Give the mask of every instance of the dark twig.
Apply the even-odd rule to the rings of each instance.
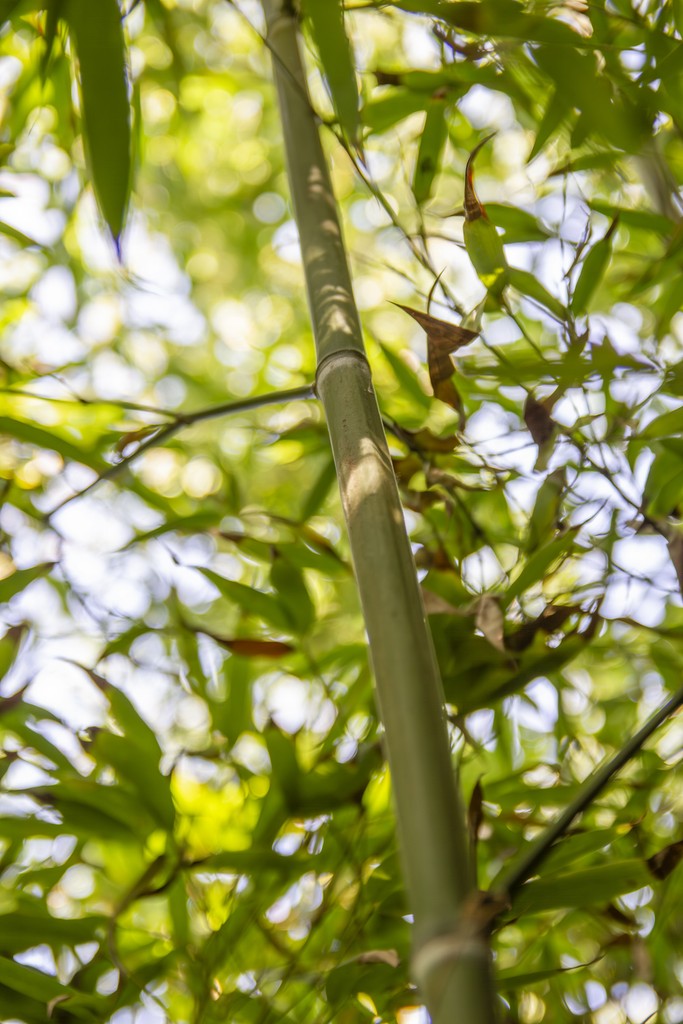
[[[172,422],[151,429],[155,431],[143,440],[134,451],[106,469],[84,488],[63,500],[47,515],[48,519],[74,500],[82,497],[101,483],[116,478],[134,461],[151,448],[159,446],[182,429],[213,418],[239,413],[266,406],[291,401],[315,398],[313,384],[307,384],[299,387],[221,404],[191,413],[178,414]]]
[[[583,813],[614,777],[642,747],[645,742],[683,703],[683,686],[655,712],[645,724],[622,748],[614,757],[599,767],[595,773],[586,780],[576,797],[560,815],[494,884],[495,889],[503,892],[511,898],[534,873],[551,851],[556,841],[564,835],[576,817]]]

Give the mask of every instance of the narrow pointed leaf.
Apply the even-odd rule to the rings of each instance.
[[[525,296],[536,301],[546,309],[559,320],[564,320],[567,312],[565,307],[560,300],[550,293],[534,274],[528,271],[515,268],[509,268],[508,280],[510,284]]]
[[[201,569],[202,573],[216,586],[222,595],[239,606],[244,613],[258,616],[278,629],[289,631],[291,624],[279,599],[273,595],[247,586],[241,583],[229,580],[208,569]]]
[[[117,0],[66,0],[65,12],[78,59],[80,88],[86,147],[96,197],[105,220],[118,247],[130,195],[131,179],[131,136],[130,111],[127,92],[124,42],[120,11]]]
[[[28,585],[38,578],[47,574],[52,568],[55,563],[50,562],[41,564],[25,569],[16,571],[2,580],[0,580],[0,604],[5,603],[25,589]]]
[[[434,180],[438,171],[448,134],[447,130],[446,107],[443,99],[433,99],[427,111],[418,151],[413,180],[413,190],[417,204],[421,205],[430,197]]]
[[[542,878],[525,884],[520,890],[513,904],[514,914],[532,913],[553,909],[603,905],[620,896],[637,890],[651,883],[652,875],[643,861],[634,859],[614,862],[582,870]]]
[[[617,225],[618,217],[613,221],[605,235],[590,249],[585,258],[572,297],[572,310],[577,316],[585,313],[592,297],[602,280],[609,264],[612,250],[612,237]]]
[[[337,118],[348,141],[355,146],[359,145],[360,107],[354,60],[350,41],[345,29],[343,5],[342,0],[304,0],[302,7],[309,24],[318,52]]]

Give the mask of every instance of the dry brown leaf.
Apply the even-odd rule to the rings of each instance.
[[[429,374],[435,397],[458,412],[462,428],[464,424],[464,417],[461,399],[451,378],[454,372],[454,365],[451,359],[451,354],[472,341],[478,336],[478,332],[447,322],[399,303],[394,304],[412,317],[427,333],[427,358]]]
[[[426,428],[416,431],[412,431],[402,428],[401,432],[401,436],[410,440],[410,442],[423,452],[448,453],[454,450],[458,443],[456,435],[440,436],[436,435]]]
[[[468,806],[467,815],[468,830],[471,841],[476,844],[479,836],[479,832],[483,819],[483,790],[480,778],[475,784]]]
[[[463,610],[457,608],[443,598],[433,592],[422,588],[422,594],[425,610],[428,615],[442,614],[464,615]]]
[[[681,592],[683,595],[683,534],[673,528],[669,530],[668,543],[668,549],[669,555],[676,572]]]
[[[358,955],[355,959],[356,963],[365,964],[382,963],[394,968],[398,967],[401,961],[398,952],[394,949],[378,949],[364,952]]]
[[[479,598],[477,605],[475,623],[489,643],[499,651],[505,652],[504,629],[504,617],[498,600],[494,595],[484,594]]]
[[[232,640],[213,636],[214,640],[234,654],[245,657],[279,658],[291,653],[294,649],[291,645],[283,642],[264,639],[237,638]]]

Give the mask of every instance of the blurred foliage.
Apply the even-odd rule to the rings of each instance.
[[[131,0],[116,18],[114,0],[101,1],[109,31],[93,25],[92,0],[2,0],[0,47],[0,375],[0,599],[4,604],[0,842],[0,1018],[21,1021],[416,1021],[418,997],[408,984],[409,928],[365,645],[324,423],[309,399],[213,416],[212,407],[310,384],[315,367],[260,8],[249,0]],[[483,889],[576,795],[580,784],[681,682],[683,663],[683,317],[682,313],[683,7],[680,0],[540,3],[511,0],[378,0],[324,11],[307,0],[302,19],[311,88],[343,213],[368,345],[436,645]],[[574,825],[498,922],[493,940],[505,1021],[679,1022],[683,1016],[681,731],[674,718]],[[468,155],[490,130],[498,133],[477,158],[477,192],[502,237],[511,274],[504,303],[489,301],[462,247],[463,174]],[[484,301],[481,336],[457,352],[448,403],[432,396],[423,331],[390,301],[433,315],[451,323]]]

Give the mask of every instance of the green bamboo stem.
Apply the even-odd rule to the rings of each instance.
[[[361,603],[365,619],[393,787],[408,894],[415,921],[413,974],[435,1024],[459,1020],[493,1024],[497,1017],[485,918],[472,887],[466,827],[455,781],[444,714],[442,688],[418,584],[401,504],[368,366],[335,203],[314,114],[308,100],[298,44],[296,20],[286,0],[263,0],[283,127],[289,180],[299,234],[318,358],[316,387],[326,412]]]

